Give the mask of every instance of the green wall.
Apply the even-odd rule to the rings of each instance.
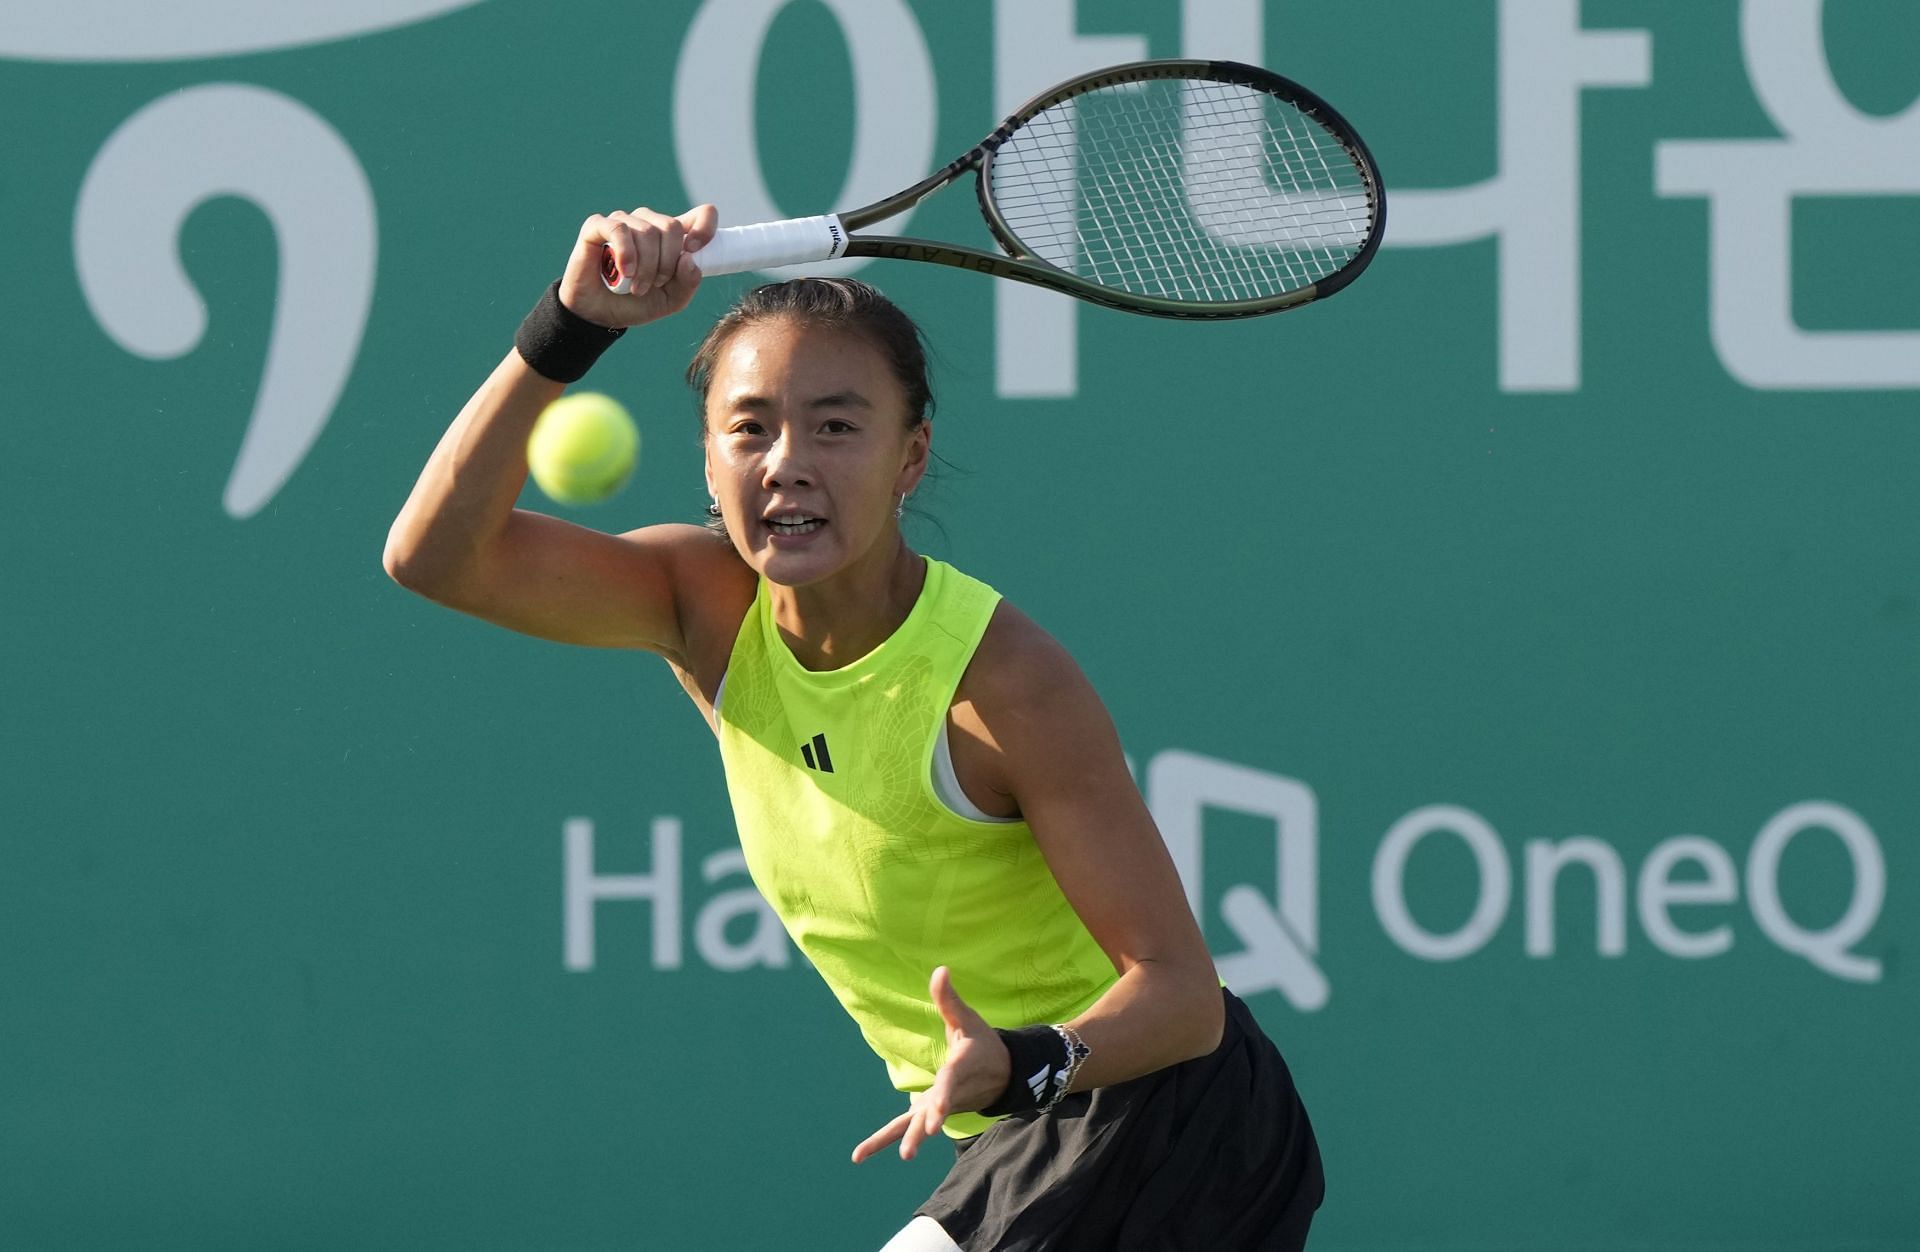
[[[926,266],[863,270],[923,320],[938,349],[940,479],[909,524],[916,544],[993,582],[1067,643],[1107,698],[1226,974],[1286,1050],[1315,1116],[1330,1178],[1316,1249],[1884,1249],[1920,1247],[1920,1002],[1903,958],[1919,939],[1920,325],[1910,278],[1920,270],[1920,9],[1902,0],[1384,0],[1358,7],[1229,0],[677,1],[622,7],[416,0],[346,17],[78,1],[0,14],[0,335],[7,428],[0,804],[0,1247],[30,1249],[878,1247],[939,1178],[941,1157],[847,1165],[846,1152],[899,1104],[851,1025],[746,894],[711,740],[660,664],[519,639],[408,597],[378,567],[385,529],[442,427],[496,360],[588,212],[766,193],[782,212],[816,212],[887,191],[971,143],[1012,103],[1084,64],[1194,53],[1266,62],[1333,99],[1370,140],[1393,195],[1386,250],[1339,300],[1251,323],[1199,327],[1124,317]],[[647,455],[624,495],[569,516],[609,529],[698,516],[705,501],[682,364],[741,279],[713,281],[684,318],[629,335],[591,377],[641,417]],[[906,232],[974,236],[966,193],[924,206]]]

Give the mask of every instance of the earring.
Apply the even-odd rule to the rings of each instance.
[[[706,508],[707,515],[711,518],[719,518],[721,515],[721,508],[716,501],[709,504]]]
[[[904,509],[904,503],[907,498],[907,493],[902,493],[894,511],[894,515],[896,519],[902,516]]]

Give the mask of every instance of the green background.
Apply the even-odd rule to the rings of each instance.
[[[378,564],[386,527],[442,427],[501,354],[587,212],[685,201],[671,138],[673,65],[696,4],[558,7],[498,1],[390,32],[251,56],[147,62],[0,62],[0,244],[4,265],[4,774],[0,776],[0,1247],[21,1248],[877,1248],[939,1179],[944,1153],[851,1166],[845,1153],[899,1105],[878,1064],[805,966],[721,973],[699,959],[693,919],[715,893],[698,866],[733,840],[716,752],[663,665],[533,642],[439,610],[391,586]],[[1920,416],[1913,390],[1752,391],[1727,374],[1707,338],[1707,208],[1653,190],[1659,141],[1775,137],[1743,69],[1735,3],[1587,0],[1584,23],[1651,33],[1652,84],[1586,93],[1582,145],[1583,380],[1565,393],[1498,390],[1494,243],[1385,251],[1350,293],[1288,316],[1206,327],[1082,311],[1077,396],[1013,399],[994,394],[993,283],[926,266],[866,270],[924,323],[938,351],[940,478],[909,525],[916,544],[992,582],[1065,641],[1106,697],[1136,762],[1176,747],[1304,781],[1317,795],[1324,1009],[1304,1013],[1270,990],[1249,1001],[1290,1059],[1319,1128],[1330,1182],[1316,1248],[1920,1248],[1920,1007],[1903,949],[1920,937],[1916,791]],[[220,501],[258,381],[276,294],[273,228],[255,205],[223,197],[194,212],[178,244],[211,318],[196,350],[165,362],[126,353],[96,324],[76,281],[71,222],[84,172],[115,126],[169,91],[232,80],[284,92],[337,127],[366,171],[378,206],[378,287],[358,359],[323,435],[264,510],[236,520]],[[1674,910],[1683,927],[1731,926],[1728,954],[1677,961],[1649,943],[1630,904],[1626,953],[1598,956],[1589,878],[1562,876],[1554,957],[1524,953],[1524,843],[1592,836],[1617,848],[1631,877],[1656,843],[1682,833],[1714,839],[1738,865],[1771,815],[1806,799],[1845,804],[1873,829],[1886,856],[1886,904],[1857,951],[1883,963],[1878,982],[1839,980],[1773,945],[1739,902]],[[1268,4],[1266,61],[1335,100],[1368,138],[1393,189],[1462,186],[1496,171],[1495,5],[1397,0],[1355,14]],[[1427,804],[1465,805],[1498,830],[1515,872],[1514,903],[1487,947],[1453,963],[1417,960],[1385,934],[1368,892],[1375,850],[1400,816]],[[826,8],[799,0],[775,21],[760,65],[759,158],[784,209],[816,212],[842,182],[853,101],[849,55]],[[1794,315],[1809,329],[1915,329],[1920,200],[1890,196],[1806,201],[1796,215]],[[714,281],[685,318],[629,336],[591,378],[641,416],[646,457],[623,496],[570,516],[609,529],[697,517],[705,499],[682,365],[742,280]],[[603,904],[593,970],[562,965],[562,823],[590,817],[602,873],[644,873],[651,820],[684,822],[684,967],[655,968],[646,905]],[[1858,108],[1890,116],[1914,100],[1920,11],[1896,0],[1834,0],[1825,18],[1829,63]],[[990,6],[922,3],[944,159],[995,121]],[[1427,930],[1453,931],[1473,907],[1473,866],[1457,839],[1433,837],[1409,861],[1407,900]],[[1224,812],[1210,826],[1201,920],[1226,953],[1219,890],[1275,875],[1259,823]],[[1853,878],[1837,840],[1808,834],[1782,860],[1786,908],[1816,929],[1844,910]],[[1154,56],[1180,53],[1175,3],[1081,3],[1081,31],[1145,34]],[[928,204],[912,233],[975,238],[968,193]]]

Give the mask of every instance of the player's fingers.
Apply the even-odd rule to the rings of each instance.
[[[640,295],[646,291],[653,261],[647,255],[647,242],[626,214],[616,213],[607,218],[607,245],[614,259],[614,268],[625,285],[628,294]]]
[[[944,1065],[930,1087],[915,1098],[908,1125],[902,1136],[900,1154],[903,1160],[912,1160],[924,1142],[938,1133],[952,1107],[952,1071]]]
[[[910,1110],[894,1118],[855,1147],[852,1154],[852,1162],[859,1163],[870,1157],[888,1145],[901,1138],[916,1111]]]
[[[902,1160],[913,1160],[920,1147],[931,1133],[927,1118],[927,1104],[923,1101],[912,1110],[900,1140],[899,1155]]]
[[[696,252],[712,239],[714,232],[719,228],[717,208],[711,204],[704,204],[695,207],[680,215],[680,220],[686,228],[689,249]]]
[[[934,969],[929,986],[932,999],[947,1026],[955,1031],[970,1032],[983,1022],[970,1006],[965,1003],[954,989],[949,968],[942,966]]]
[[[678,312],[690,302],[702,278],[695,254],[682,251],[676,271],[669,281],[661,288],[661,295],[666,300],[668,312]]]
[[[958,999],[952,988],[950,972],[946,966],[940,966],[933,970],[929,983],[929,990],[932,1001],[948,1025],[954,1025],[952,1017],[952,1005]]]
[[[613,287],[616,281],[631,273],[631,253],[624,254],[619,224],[611,217],[597,214],[589,217],[583,222],[575,248],[575,261],[598,270],[608,287]]]
[[[662,243],[658,227],[645,217],[625,212],[610,215],[611,220],[617,223],[623,237],[619,255],[623,275],[631,280],[631,295],[643,295],[658,285],[659,258]]]
[[[950,1110],[950,1102],[945,1091],[941,1089],[938,1095],[931,1092],[918,1108],[924,1137],[930,1138],[940,1133],[946,1117]]]
[[[685,225],[676,217],[641,206],[624,215],[633,222],[636,233],[651,233],[656,239],[657,254],[653,271],[647,276],[649,288],[662,287],[676,276],[685,234]]]
[[[653,286],[664,287],[676,277],[683,253],[685,236],[685,226],[677,217],[664,217],[653,224],[659,235],[659,249]]]

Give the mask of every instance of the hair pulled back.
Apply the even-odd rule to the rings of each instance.
[[[805,277],[754,287],[714,324],[699,346],[685,374],[698,399],[704,439],[705,435],[705,406],[718,359],[734,335],[752,325],[778,321],[862,335],[879,350],[905,393],[908,428],[917,428],[931,415],[934,405],[923,333],[914,321],[876,288],[856,279]]]

